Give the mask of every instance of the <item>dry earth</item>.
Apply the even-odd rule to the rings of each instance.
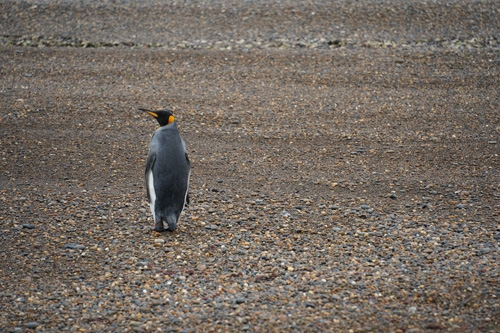
[[[285,332],[499,332],[500,320],[500,179],[499,175],[500,99],[499,7],[497,1],[360,1],[356,2],[266,1],[187,1],[183,3],[88,1],[3,1],[0,5],[0,136],[1,152],[0,199],[0,331],[87,332]],[[136,109],[172,106],[188,149],[193,168],[190,189],[191,203],[182,216],[178,232],[151,232],[153,224],[145,196],[143,170],[150,136],[158,124]]]

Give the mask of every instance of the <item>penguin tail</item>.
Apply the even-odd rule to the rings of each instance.
[[[175,231],[177,228],[177,222],[178,220],[175,214],[170,214],[165,217],[166,216],[156,216],[154,230],[158,232],[171,231]]]
[[[168,228],[165,228],[170,231],[175,231],[177,228],[177,220],[178,222],[177,216],[174,215],[176,214],[170,214],[166,216],[166,224],[168,224]]]

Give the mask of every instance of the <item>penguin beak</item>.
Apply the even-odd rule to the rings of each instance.
[[[139,110],[147,113],[156,118],[158,118],[158,114],[150,110],[143,108],[138,108]]]

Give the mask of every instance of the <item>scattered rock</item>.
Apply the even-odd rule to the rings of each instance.
[[[32,321],[34,322],[29,322],[25,324],[25,327],[29,329],[34,329],[38,327],[39,326],[38,322]]]
[[[86,248],[84,245],[73,243],[68,243],[63,246],[68,249],[82,250]]]

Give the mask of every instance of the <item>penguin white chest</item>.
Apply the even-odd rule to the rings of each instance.
[[[148,185],[147,187],[150,200],[150,203],[149,203],[152,214],[155,221],[156,221],[155,213],[155,209],[156,195],[154,188],[154,183],[153,172],[151,171],[149,171],[148,176]]]

